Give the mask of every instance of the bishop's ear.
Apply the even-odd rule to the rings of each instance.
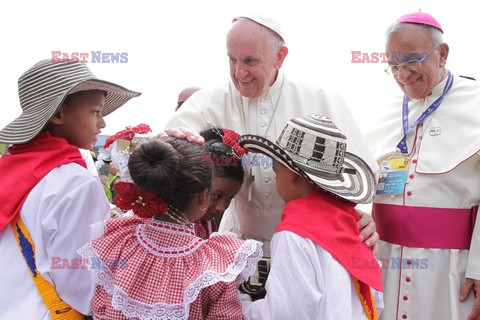
[[[443,68],[444,67],[445,67],[449,52],[449,48],[448,44],[444,43],[439,47],[440,60],[439,58],[439,67]]]

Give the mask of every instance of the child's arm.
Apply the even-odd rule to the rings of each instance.
[[[212,320],[217,319],[242,320],[242,308],[239,300],[236,293],[237,291],[237,284],[234,282],[219,282],[211,286],[203,289],[208,297],[211,297],[211,301],[208,307],[208,313],[204,319]]]
[[[91,306],[90,301],[93,295],[95,286],[93,282],[92,274],[87,268],[77,251],[82,246],[91,240],[91,231],[90,225],[104,219],[109,211],[109,205],[100,182],[83,170],[73,177],[68,167],[74,164],[55,169],[56,179],[49,179],[49,184],[56,184],[56,186],[49,185],[44,188],[52,193],[41,205],[39,209],[43,214],[42,229],[44,242],[43,246],[38,247],[37,253],[38,267],[40,272],[47,274],[47,279],[53,283],[60,298],[84,315],[91,312]],[[68,181],[61,180],[69,175]]]
[[[323,271],[318,269],[318,263],[314,244],[299,236],[287,231],[282,231],[274,235],[271,244],[271,269],[266,284],[267,293],[264,299],[249,303],[246,299],[242,299],[244,318],[253,319],[290,320],[315,319],[320,309],[320,302],[324,296],[322,277],[318,275]],[[295,240],[300,238],[300,242]]]

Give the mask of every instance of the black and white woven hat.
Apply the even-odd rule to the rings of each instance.
[[[375,193],[375,180],[373,172],[362,159],[346,151],[347,139],[331,120],[322,115],[314,114],[315,115],[294,118],[286,125],[276,143],[258,135],[243,135],[236,140],[240,146],[254,153],[262,153],[274,159],[291,170],[312,181],[323,189],[350,201],[357,203],[367,203],[371,202]]]
[[[84,63],[55,63],[48,59],[40,61],[23,74],[18,81],[18,88],[20,104],[23,111],[21,115],[0,131],[0,142],[11,144],[18,144],[28,142],[41,132],[69,94],[81,91],[92,90],[102,90],[107,92],[102,115],[107,115],[126,103],[130,99],[138,96],[142,93],[132,91],[113,83],[97,79]]]

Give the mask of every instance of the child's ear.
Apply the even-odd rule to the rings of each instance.
[[[208,208],[210,201],[210,196],[209,189],[207,188],[205,188],[201,193],[198,198],[198,205],[201,211],[206,211],[207,207]]]
[[[300,177],[297,173],[291,171],[289,172],[290,176],[290,179],[289,179],[292,184],[296,182]]]
[[[63,122],[64,113],[64,109],[61,105],[54,115],[50,120],[50,122],[56,125],[61,125]]]

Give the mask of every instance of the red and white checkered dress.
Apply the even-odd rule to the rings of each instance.
[[[208,239],[211,235],[212,233],[217,232],[217,228],[216,224],[214,220],[210,220],[206,221],[202,220],[199,220],[195,222],[195,231],[196,235],[203,239]]]
[[[262,256],[261,243],[251,240],[241,240],[225,234],[215,234],[208,240],[201,239],[191,230],[176,224],[141,218],[135,216],[115,219],[106,222],[106,232],[102,237],[84,246],[79,252],[83,257],[88,259],[90,268],[94,274],[97,285],[91,305],[96,319],[230,319],[242,319],[241,305],[237,295],[237,285],[253,273],[257,262]]]

